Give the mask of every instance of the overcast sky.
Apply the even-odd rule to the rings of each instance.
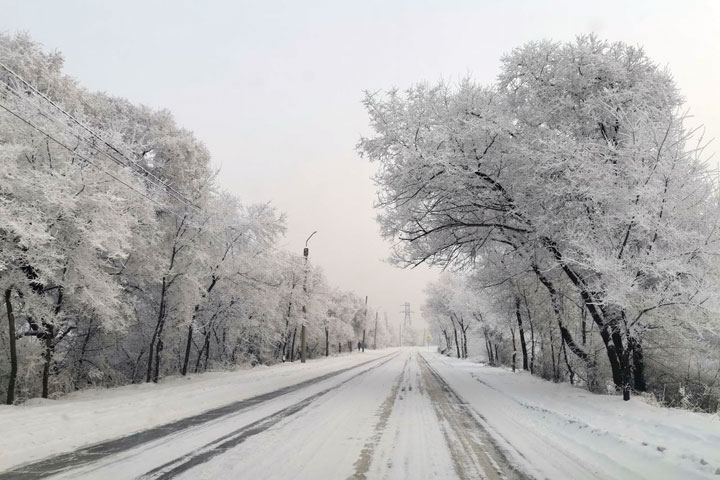
[[[482,84],[495,80],[501,55],[522,44],[537,39],[570,40],[578,34],[594,32],[605,38],[643,45],[653,60],[670,67],[697,122],[706,125],[708,138],[720,137],[720,1],[493,1],[286,1],[158,1],[0,0],[0,31],[27,31],[48,49],[59,49],[66,57],[65,71],[87,87],[172,111],[178,122],[207,144],[220,171],[221,184],[247,202],[271,201],[288,215],[288,233],[283,245],[300,253],[305,239],[314,229],[319,231],[310,244],[312,260],[323,267],[331,283],[369,297],[370,303],[386,311],[392,320],[400,317],[401,304],[408,300],[419,315],[424,284],[437,274],[426,269],[399,270],[383,262],[389,247],[379,236],[372,206],[375,197],[371,166],[353,150],[361,134],[370,134],[361,101],[363,91],[408,86],[419,81],[456,80],[469,75]]]

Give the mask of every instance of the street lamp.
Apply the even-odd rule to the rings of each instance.
[[[301,363],[306,363],[306,345],[307,347],[306,338],[306,306],[304,303],[302,308],[303,316],[301,330]],[[307,293],[308,260],[309,253],[308,241],[318,232],[314,230],[306,240],[303,252],[305,273],[304,277],[303,290],[306,295]]]

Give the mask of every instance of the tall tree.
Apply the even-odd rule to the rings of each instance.
[[[569,285],[577,293],[601,337],[616,386],[627,400],[633,384],[642,389],[643,358],[642,339],[647,330],[660,326],[682,332],[694,327],[705,328],[705,306],[716,279],[716,266],[710,260],[716,248],[715,186],[699,150],[689,143],[693,133],[683,127],[682,100],[669,73],[654,65],[641,49],[584,36],[571,43],[533,42],[504,57],[498,83],[484,88],[467,80],[454,90],[446,85],[413,87],[406,93],[368,94],[365,101],[376,135],[360,140],[359,151],[379,164],[376,180],[380,193],[380,221],[384,235],[396,240],[395,261],[401,265],[432,264],[472,269],[483,269],[488,248],[503,248],[502,254],[532,259],[549,280]]]

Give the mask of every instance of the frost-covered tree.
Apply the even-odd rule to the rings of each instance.
[[[361,140],[359,150],[379,166],[376,181],[380,191],[381,224],[384,235],[396,240],[395,261],[404,266],[425,263],[478,271],[488,267],[489,249],[524,261],[558,291],[572,289],[602,341],[615,385],[629,398],[630,389],[646,389],[644,338],[661,330],[667,335],[695,336],[715,331],[717,317],[707,313],[707,301],[718,284],[716,264],[711,260],[717,252],[717,188],[691,132],[684,127],[683,101],[669,73],[656,66],[640,48],[584,36],[571,43],[533,42],[504,57],[498,82],[486,88],[465,80],[456,88],[441,83],[434,87],[421,84],[403,93],[368,94],[365,101],[376,135]]]
[[[467,281],[461,277],[444,272],[437,281],[428,285],[425,291],[426,295],[426,301],[422,308],[423,316],[436,324],[437,329],[442,333],[446,343],[446,349],[450,349],[451,344],[455,346],[457,358],[468,358],[468,331],[482,316],[482,305],[476,291],[471,290]],[[449,336],[450,330],[448,324],[452,330],[452,337]],[[485,333],[487,338],[487,329]]]
[[[62,55],[45,52],[26,35],[0,35],[0,253],[0,285],[3,321],[0,336],[0,393],[8,403],[38,395],[48,396],[96,385],[110,386],[143,381],[157,381],[168,375],[232,367],[241,363],[269,363],[297,354],[297,346],[290,343],[290,334],[304,322],[308,328],[309,355],[325,354],[329,331],[346,341],[356,341],[342,307],[337,316],[327,315],[333,302],[350,294],[331,289],[319,268],[277,248],[285,227],[284,216],[268,204],[247,205],[217,187],[207,148],[191,133],[178,126],[169,112],[135,105],[124,99],[88,91],[62,72]]]

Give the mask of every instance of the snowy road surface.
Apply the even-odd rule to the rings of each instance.
[[[118,404],[116,421],[110,408],[94,427],[101,430],[87,435],[93,440],[67,439],[70,449],[50,443],[43,460],[42,449],[17,446],[21,429],[16,418],[41,416],[53,431],[52,418],[44,416],[46,405],[0,409],[0,422],[7,420],[11,435],[0,438],[0,448],[13,448],[13,457],[0,457],[0,479],[56,478],[103,479],[141,478],[146,479],[379,479],[656,478],[720,478],[720,419],[716,416],[660,409],[635,400],[624,404],[615,397],[592,395],[575,388],[555,385],[530,377],[414,349],[398,349],[310,362],[304,366],[281,366],[265,369],[259,377],[254,371],[218,376],[219,382],[207,379],[204,393],[230,399],[229,383],[237,390],[234,403],[208,398],[204,408],[185,409],[143,429],[131,428],[123,433],[116,423],[133,410],[120,408],[146,396],[146,390],[123,390],[121,405],[115,396],[99,399],[79,397],[61,405],[82,408],[82,403]],[[176,396],[161,396],[157,408],[172,410],[172,402],[185,401],[203,384],[196,380],[159,388]],[[107,424],[108,435],[101,436],[103,422]]]

